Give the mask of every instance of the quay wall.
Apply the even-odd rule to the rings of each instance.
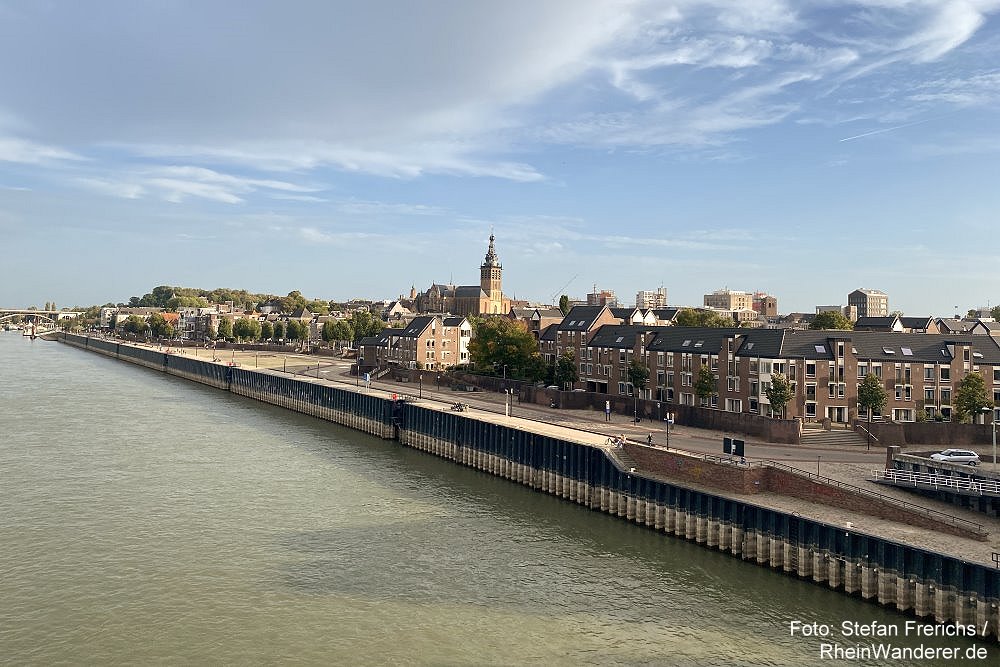
[[[645,476],[626,466],[610,450],[590,444],[555,438],[493,421],[488,417],[378,397],[348,386],[341,388],[269,371],[249,370],[184,358],[111,341],[64,333],[59,339],[68,344],[348,426],[501,477],[584,506],[834,589],[892,608],[930,622],[976,625],[977,631],[997,641],[1000,621],[1000,570],[970,562],[754,504],[751,499],[735,499]]]

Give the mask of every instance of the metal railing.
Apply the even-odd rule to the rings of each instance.
[[[873,470],[873,481],[888,483],[899,486],[910,486],[959,491],[981,495],[995,495],[1000,496],[1000,481],[994,480],[982,480],[956,476],[889,469],[885,470]]]
[[[896,498],[860,487],[848,484],[775,461],[765,460],[762,464],[778,469],[827,485],[847,490],[865,497],[881,501],[901,509],[919,514],[929,518],[974,532],[981,535],[987,535],[988,533],[981,524],[931,508],[913,504]]]
[[[855,428],[856,432],[859,430],[864,432],[868,438],[878,443],[878,438],[867,429],[863,425],[857,424]]]

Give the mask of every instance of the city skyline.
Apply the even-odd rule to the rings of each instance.
[[[0,0],[0,234],[4,242],[0,305],[88,305],[140,296],[158,284],[285,294],[294,289],[313,299],[389,299],[435,282],[470,283],[492,230],[505,269],[504,290],[520,300],[548,301],[562,293],[581,298],[596,284],[628,302],[636,292],[666,286],[671,304],[699,305],[704,294],[722,287],[775,294],[781,312],[811,312],[819,304],[846,304],[848,293],[863,286],[888,293],[890,311],[943,316],[996,302],[1000,289],[989,237],[1000,197],[993,183],[1000,143],[1000,70],[982,64],[1000,61],[1000,1],[875,3],[683,2],[423,3],[418,7],[304,2],[291,9],[265,3],[104,3],[96,8],[67,2],[19,3]]]

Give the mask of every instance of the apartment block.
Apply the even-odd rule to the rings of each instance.
[[[874,289],[860,288],[848,294],[848,305],[857,308],[857,318],[868,317],[883,317],[889,315],[888,297],[884,292]]]

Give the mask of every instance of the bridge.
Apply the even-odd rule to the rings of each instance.
[[[57,310],[24,309],[12,308],[0,308],[0,321],[8,319],[12,319],[19,316],[28,321],[30,321],[36,318],[48,320],[54,322],[60,319],[74,318],[82,315],[82,312],[73,311]]]

